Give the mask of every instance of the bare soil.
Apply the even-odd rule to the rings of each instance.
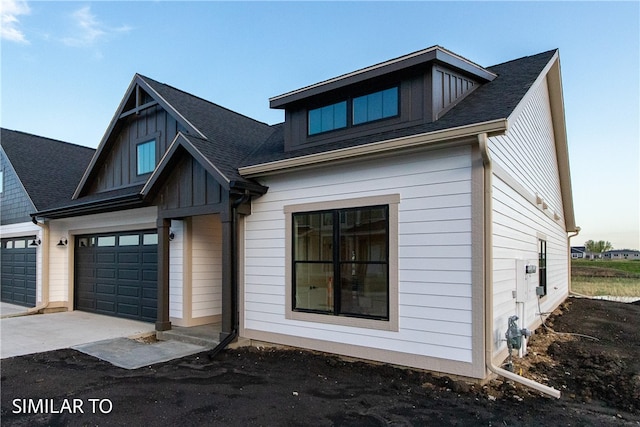
[[[529,342],[528,356],[516,360],[515,372],[562,390],[562,399],[554,399],[500,378],[483,385],[473,384],[426,372],[358,361],[348,361],[331,355],[291,349],[251,348],[228,350],[214,356],[207,352],[132,371],[122,369],[70,349],[2,360],[1,369],[1,426],[78,425],[123,425],[341,426],[429,425],[544,426],[640,426],[640,305],[583,299],[569,299],[546,320],[546,327],[539,328]],[[14,399],[53,399],[55,413],[26,414],[15,407]],[[83,403],[82,411],[59,411],[65,399]],[[103,399],[105,413],[91,410],[91,399]]]

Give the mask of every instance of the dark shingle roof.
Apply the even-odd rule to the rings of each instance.
[[[227,109],[218,105],[147,77],[139,76],[206,137],[206,144],[200,144],[201,152],[231,181],[247,181],[237,172],[242,160],[246,157],[273,132],[271,126]]]
[[[43,137],[2,128],[1,131],[0,142],[19,178],[32,201],[38,210],[46,209],[63,201],[69,201],[94,153],[94,149],[89,148]]]
[[[525,57],[487,68],[498,75],[494,80],[481,86],[444,115],[436,121],[368,136],[346,139],[326,144],[294,150],[288,152],[284,150],[284,135],[280,126],[274,126],[274,133],[249,156],[244,159],[241,166],[249,166],[345,148],[417,134],[425,133],[506,118],[510,115],[556,52],[556,49],[535,55]]]

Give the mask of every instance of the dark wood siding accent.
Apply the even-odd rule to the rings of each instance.
[[[285,112],[285,149],[289,150],[334,142],[346,138],[360,137],[393,130],[433,121],[433,99],[432,67],[424,67],[397,74],[391,75],[368,84],[345,88],[341,93],[332,93],[317,97],[304,104],[297,104],[288,108]],[[354,126],[350,125],[351,119],[347,128],[311,136],[308,135],[307,113],[309,109],[329,104],[343,100],[348,100],[350,107],[352,98],[394,86],[398,84],[400,101],[399,116],[391,118]],[[352,114],[349,106],[347,114]]]
[[[479,84],[471,79],[465,76],[442,67],[434,67],[433,76],[433,121],[442,115],[461,100]]]
[[[154,202],[164,214],[173,213],[180,217],[179,212],[202,212],[218,212],[222,209],[223,195],[224,189],[204,168],[189,155],[184,154],[182,158],[178,161],[167,179],[166,185],[164,185],[156,196]]]
[[[142,183],[148,179],[149,173],[138,176],[136,168],[137,144],[154,139],[156,140],[156,164],[158,163],[179,131],[184,130],[173,117],[157,104],[144,110],[121,119],[119,125],[115,127],[116,131],[110,136],[112,147],[106,155],[99,170],[94,179],[90,193],[100,192]]]

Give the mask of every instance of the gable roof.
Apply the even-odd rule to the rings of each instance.
[[[226,182],[250,185],[254,184],[251,180],[241,176],[237,170],[240,163],[255,147],[258,143],[264,140],[272,131],[270,126],[168,85],[136,73],[101,142],[93,159],[74,193],[74,198],[80,198],[112,144],[110,137],[112,133],[117,131],[117,125],[124,112],[127,101],[139,86],[146,92],[166,111],[176,119],[186,130],[184,144],[192,143],[200,146],[199,151],[203,153],[209,163],[214,165],[220,172],[219,178]],[[157,167],[165,165],[160,162]]]
[[[66,200],[70,199],[78,182],[82,176],[94,153],[93,149],[61,141],[12,130],[1,128],[0,143],[9,160],[36,209],[40,210],[48,208]]]

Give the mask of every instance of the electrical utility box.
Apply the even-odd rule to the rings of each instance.
[[[530,261],[518,259],[516,261],[516,285],[515,298],[517,303],[523,303],[534,297],[535,291],[534,275],[537,270],[536,264]]]

